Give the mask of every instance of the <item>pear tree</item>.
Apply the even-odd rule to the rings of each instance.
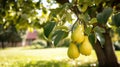
[[[71,39],[68,50],[68,56],[72,59],[76,59],[79,55],[80,53],[86,56],[91,54],[91,49],[94,49],[96,53],[100,67],[120,67],[120,65],[118,62],[113,46],[112,37],[112,33],[119,33],[120,36],[120,12],[119,14],[120,8],[120,0],[0,0],[0,35],[1,37],[4,33],[1,32],[7,29],[11,23],[15,25],[15,26],[18,31],[25,30],[29,27],[40,28],[42,28],[44,31],[44,37],[47,42],[48,45],[53,45],[53,47],[55,47],[61,43],[64,39],[69,37]],[[40,16],[37,16],[39,11],[43,11],[42,12],[41,18]],[[70,49],[69,48],[75,49],[73,51]],[[71,54],[74,53],[75,55]],[[90,49],[89,50],[89,51],[86,50]],[[33,2],[36,1],[38,2]],[[46,5],[43,4],[45,3]],[[37,11],[38,9],[38,13]]]
[[[21,34],[22,36],[26,31],[28,27],[33,27],[35,24],[35,27],[37,27],[41,24],[38,23],[39,20],[36,15],[38,15],[37,11],[35,10],[40,9],[40,0],[37,2],[33,2],[33,0],[0,0],[0,39],[1,47],[4,48],[5,48],[5,44],[3,43],[7,42],[18,41]],[[8,44],[7,44],[8,46],[10,45]]]
[[[112,35],[111,37],[111,32],[116,32],[116,30],[120,29],[120,22],[119,24],[120,19],[120,15],[119,10],[120,12],[120,7],[119,0],[55,0],[54,3],[55,4],[59,5],[58,6],[57,8],[49,9],[50,13],[49,14],[48,24],[44,26],[44,33],[47,39],[49,39],[55,46],[61,42],[61,40],[62,40],[67,37],[71,37],[71,42],[69,48],[73,48],[75,50],[71,51],[72,50],[68,49],[68,56],[73,59],[77,58],[78,56],[78,48],[73,44],[82,44],[84,45],[80,45],[79,50],[82,54],[89,55],[90,53],[90,52],[86,50],[90,49],[91,51],[92,47],[95,51],[98,59],[99,65],[101,67],[119,67],[120,65],[118,62],[113,46],[112,39],[111,41]],[[76,29],[80,26],[78,25],[82,25],[84,26],[79,29]],[[72,56],[71,52],[72,53],[75,53],[76,56]],[[84,30],[81,29],[84,28]],[[90,42],[89,43],[85,43],[88,42]],[[88,44],[90,45],[88,46],[87,44]],[[49,0],[47,1],[50,2]],[[74,47],[71,47],[72,46]],[[74,52],[75,51],[77,52]]]

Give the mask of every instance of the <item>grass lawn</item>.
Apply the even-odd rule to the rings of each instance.
[[[91,66],[96,65],[97,61],[97,59],[94,51],[91,52],[93,53],[89,56],[87,56],[79,55],[81,56],[74,61],[68,58],[67,55],[67,48],[61,47],[63,48],[53,48],[37,49],[28,49],[21,47],[17,47],[19,48],[9,48],[2,50],[0,50],[0,67],[74,67],[76,65],[80,66],[78,67],[83,66]],[[120,60],[120,51],[116,51],[116,54],[119,60]]]

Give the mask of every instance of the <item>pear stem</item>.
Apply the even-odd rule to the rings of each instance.
[[[73,32],[74,27],[76,23],[77,23],[79,19],[77,17],[77,19],[72,26],[71,31]]]

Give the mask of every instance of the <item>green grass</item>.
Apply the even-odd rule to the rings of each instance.
[[[76,65],[76,62],[78,66],[86,66],[95,65],[97,61],[97,59],[94,51],[91,52],[93,53],[89,56],[87,56],[79,55],[81,56],[74,61],[68,58],[67,53],[67,48],[53,48],[37,49],[30,49],[26,48],[28,49],[21,47],[17,48],[9,48],[2,50],[0,50],[0,67],[72,67]],[[120,51],[116,51],[116,54],[119,60],[120,60]]]

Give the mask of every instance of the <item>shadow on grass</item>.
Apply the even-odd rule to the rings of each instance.
[[[24,66],[27,67],[76,67],[76,65],[75,65],[71,63],[71,64],[65,61],[38,61],[36,62],[30,62]],[[98,67],[98,66],[95,62],[93,63],[87,62],[89,63],[79,64],[81,65],[77,64],[77,67]]]
[[[18,61],[13,63],[7,62],[9,63],[4,63],[0,64],[0,67],[94,67],[98,67],[98,64],[95,62],[89,62],[82,64],[77,64],[77,66],[75,64],[71,63],[68,62],[70,61],[31,61],[26,63],[25,61],[23,62],[19,61],[18,63]]]
[[[70,65],[65,62],[59,62],[51,61],[53,62],[49,61],[45,62],[47,61],[39,61],[35,63],[33,62],[31,62],[25,65],[25,67],[70,67]]]

